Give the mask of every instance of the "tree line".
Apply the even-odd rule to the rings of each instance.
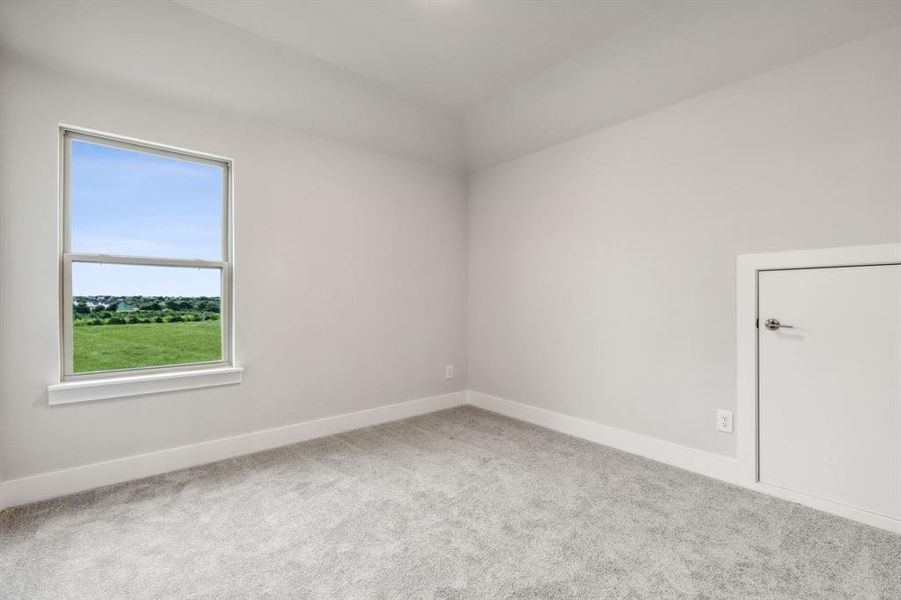
[[[218,320],[220,316],[220,297],[142,296],[121,296],[99,295],[97,296],[74,296],[73,301],[73,323],[77,326],[118,325],[149,323],[169,323]]]

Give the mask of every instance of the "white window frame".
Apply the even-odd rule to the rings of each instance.
[[[57,404],[170,390],[240,382],[242,369],[235,367],[234,352],[232,187],[233,179],[233,163],[231,159],[111,134],[61,125],[59,134],[61,171],[60,184],[61,209],[60,278],[61,301],[60,306],[60,383],[49,387],[50,404]],[[223,173],[222,218],[222,260],[181,259],[84,253],[73,253],[71,245],[71,140],[79,140],[119,148],[220,167]],[[89,263],[220,269],[220,318],[222,359],[215,361],[78,373],[73,372],[73,312],[72,263]],[[139,383],[133,392],[129,392],[129,379]]]

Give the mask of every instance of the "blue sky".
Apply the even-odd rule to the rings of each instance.
[[[72,251],[76,253],[98,253],[137,256],[221,260],[222,167],[127,150],[72,139],[71,144],[71,231]],[[219,271],[206,269],[82,264],[73,267],[73,295],[132,295],[219,296]]]

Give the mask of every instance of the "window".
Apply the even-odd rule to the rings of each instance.
[[[62,311],[62,380],[72,381],[229,367],[232,363],[231,328],[230,161],[202,155],[68,129],[62,129],[63,178]]]

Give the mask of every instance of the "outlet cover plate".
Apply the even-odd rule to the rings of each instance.
[[[733,433],[733,412],[725,410],[717,410],[717,421],[716,426],[718,431],[729,433]]]

